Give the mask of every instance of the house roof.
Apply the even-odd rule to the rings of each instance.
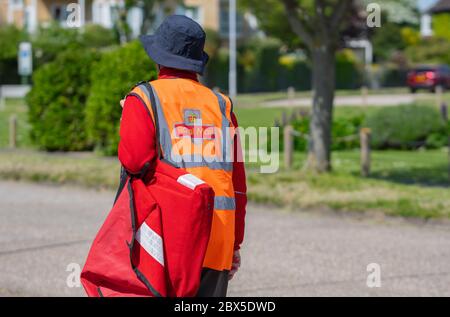
[[[446,12],[450,12],[450,0],[440,0],[432,7],[429,10],[430,13],[437,13]]]

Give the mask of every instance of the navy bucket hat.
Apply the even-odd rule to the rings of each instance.
[[[204,50],[206,35],[201,26],[193,20],[185,16],[179,15],[171,15],[165,19],[153,35],[144,35],[139,38],[147,54],[158,64],[167,67],[196,72],[202,75],[209,57]]]

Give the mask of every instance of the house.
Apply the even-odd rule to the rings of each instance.
[[[6,24],[14,24],[31,32],[35,31],[38,25],[49,23],[57,20],[63,27],[77,27],[82,26],[86,23],[96,23],[108,28],[113,27],[117,9],[124,5],[124,0],[0,0],[0,26]],[[168,12],[185,15],[195,20],[205,28],[217,31],[223,39],[228,37],[228,0],[186,0],[180,5],[177,1],[169,0],[156,5],[154,9],[154,28],[160,24]],[[237,14],[237,28],[238,38],[242,38],[254,33],[257,29],[257,21],[251,14]],[[137,37],[140,33],[142,21],[142,8],[135,7],[129,10],[127,19],[133,35]],[[78,10],[79,15],[73,15],[74,10]],[[74,24],[73,16],[77,19]]]
[[[81,26],[87,23],[94,23],[109,27],[113,27],[113,9],[120,5],[123,5],[123,0],[24,0],[0,0],[0,25],[9,24],[14,24],[19,27],[25,28],[30,32],[34,32],[38,25],[45,24],[55,21],[60,23],[64,26]],[[74,24],[69,23],[75,21],[69,19],[70,13],[78,13]]]
[[[224,39],[228,38],[229,22],[229,0],[184,0],[182,5],[176,6],[174,13],[185,15],[191,18],[207,29],[213,30],[219,33],[220,37]],[[249,13],[242,14],[238,12],[237,15],[237,38],[246,38],[258,32],[257,22],[255,17]],[[159,25],[165,15],[161,11],[157,15],[158,17],[155,22],[155,25]]]
[[[421,11],[421,33],[422,37],[430,37],[436,35],[437,27],[446,29],[450,29],[450,18],[443,21],[439,21],[440,23],[444,23],[449,25],[433,25],[437,21],[433,21],[436,17],[446,15],[450,15],[450,0],[439,0],[434,2],[431,6]]]

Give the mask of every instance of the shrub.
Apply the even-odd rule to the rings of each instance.
[[[358,134],[364,120],[364,115],[355,115],[350,117],[342,117],[333,119],[332,132],[332,150],[349,150],[359,147],[359,139]],[[310,120],[309,116],[302,116],[301,118],[296,120],[291,123],[295,131],[299,132],[303,135],[308,135],[310,128]],[[294,137],[294,149],[297,151],[306,151],[308,147],[307,140],[303,137]],[[280,150],[283,150],[283,143],[282,128],[280,131]]]
[[[0,84],[14,84],[19,82],[19,76],[17,72],[17,63],[18,47],[20,42],[26,40],[27,36],[23,31],[12,25],[0,27]]]
[[[89,138],[95,145],[97,149],[101,151],[105,154],[112,155],[116,153],[119,139],[119,127],[121,112],[119,102],[131,89],[139,81],[152,79],[156,77],[155,65],[150,60],[141,46],[138,42],[132,42],[125,46],[103,54],[99,62],[93,67],[92,74],[92,83],[91,92],[87,102],[86,113],[86,125]]]
[[[35,64],[37,68],[44,64],[54,60],[57,56],[59,54],[67,50],[75,50],[81,48],[81,45],[79,39],[79,33],[77,29],[73,28],[62,28],[58,23],[53,23],[46,27],[40,26],[32,39],[33,51],[35,59]]]
[[[67,50],[73,50],[82,49],[107,47],[118,43],[117,37],[114,31],[98,25],[88,24],[81,29],[71,28],[62,28],[57,22],[45,27],[41,26],[33,37],[32,41],[36,67],[40,66],[55,59],[59,54]]]
[[[109,29],[97,24],[86,24],[83,28],[80,35],[80,39],[81,45],[87,48],[101,48],[119,44],[118,37],[116,33],[113,29]]]
[[[279,58],[280,63],[278,79],[278,84],[279,88],[284,90],[288,87],[294,87],[297,91],[307,90],[311,89],[311,68],[309,64],[305,60],[305,58],[297,55],[284,55]]]
[[[390,22],[383,24],[383,27],[376,30],[372,38],[373,47],[375,56],[378,61],[387,60],[394,51],[400,51],[404,49],[405,45],[402,34],[402,29],[400,25]]]
[[[412,149],[424,146],[431,148],[444,146],[447,137],[446,125],[439,112],[435,108],[427,106],[411,105],[404,105],[402,106],[384,108],[369,115],[365,121],[365,126],[369,127],[372,131],[372,145],[376,148],[380,149],[389,148]]]
[[[406,49],[406,54],[410,60],[414,63],[421,64],[425,64],[427,63],[432,64],[439,63],[450,64],[450,41],[441,38],[435,37],[423,39],[417,46],[411,46]]]
[[[450,27],[449,29],[450,21],[450,14],[448,13],[438,13],[440,14],[434,14],[432,24],[433,22],[433,28],[434,36],[440,38],[447,39],[445,40],[450,41]]]
[[[207,64],[205,74],[205,79],[208,86],[213,87],[219,87],[224,90],[228,90],[228,68],[229,58],[228,51],[222,48],[214,55],[210,56],[210,59]]]
[[[311,89],[311,68],[305,57],[299,54],[281,54],[282,46],[280,42],[275,39],[268,38],[266,39],[255,39],[239,46],[237,71],[238,75],[238,90],[242,93],[264,92],[284,90],[289,87],[293,87],[297,90],[306,90]],[[360,87],[363,80],[363,68],[353,52],[349,50],[342,50],[337,54],[336,61],[336,87],[339,89],[354,89]],[[209,86],[217,86],[227,91],[228,83],[228,64],[229,62],[228,49],[220,49],[211,59],[208,64],[206,76],[206,81]]]
[[[252,92],[265,91],[276,91],[278,87],[278,80],[277,82],[279,67],[280,49],[282,45],[280,40],[268,38],[263,40],[257,39],[251,41],[241,50],[239,61],[245,75],[245,79],[238,82],[244,91]]]
[[[336,89],[354,89],[360,87],[362,83],[363,79],[363,73],[357,59],[355,55],[352,51],[348,49],[344,49],[336,54]]]
[[[74,151],[90,149],[85,130],[85,114],[84,110],[90,87],[90,76],[91,66],[98,56],[95,52],[87,50],[75,50],[65,52],[59,55],[56,60],[41,67],[33,74],[34,85],[26,98],[29,109],[29,119],[31,126],[31,138],[33,142],[43,149],[50,151],[60,150],[65,151]]]

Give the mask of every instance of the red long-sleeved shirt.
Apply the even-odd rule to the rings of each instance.
[[[140,172],[146,162],[152,162],[157,157],[156,144],[155,140],[156,136],[154,124],[148,113],[146,108],[136,96],[127,96],[123,109],[120,127],[120,141],[118,151],[118,157],[124,167],[131,173],[135,174]],[[234,144],[234,153],[233,172],[232,179],[235,192],[236,207],[235,218],[235,250],[239,249],[244,237],[245,219],[247,199],[246,192],[246,180],[244,163],[236,158],[241,157],[241,147],[239,137],[236,137]],[[166,68],[161,68],[158,78],[187,78],[197,80],[197,75],[194,73]],[[232,113],[231,117],[233,126],[238,127],[236,116]]]

